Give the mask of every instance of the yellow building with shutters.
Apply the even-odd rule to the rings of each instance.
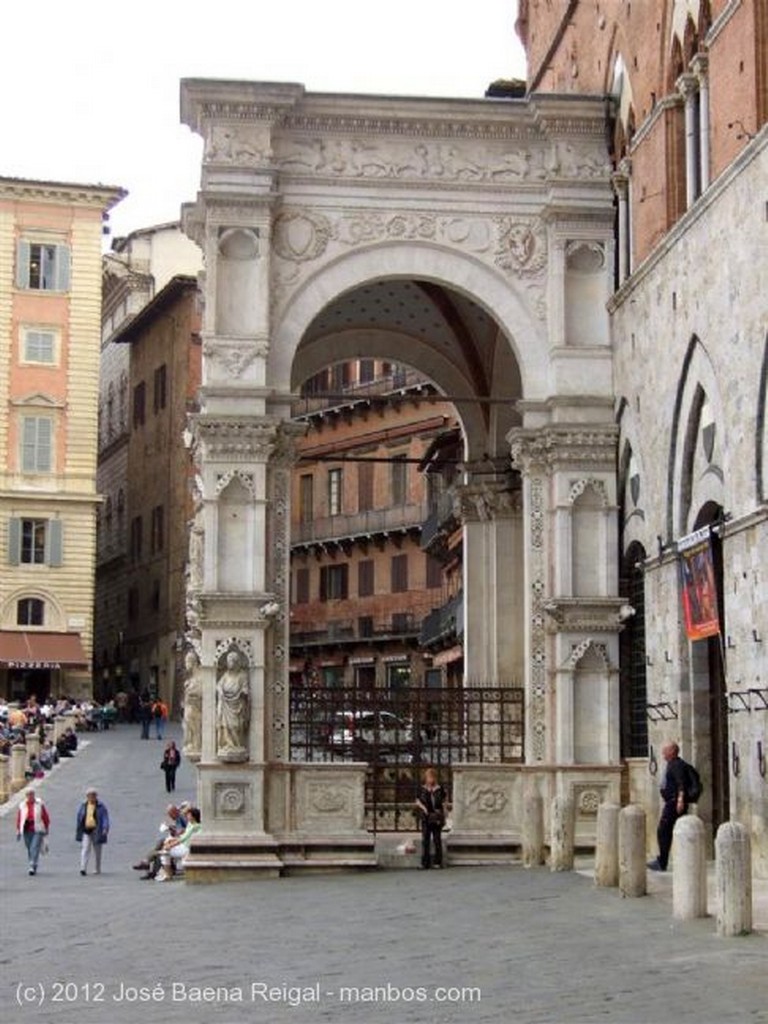
[[[97,509],[96,471],[101,289],[101,246],[104,215],[127,194],[120,188],[0,177],[0,697],[22,700],[34,693],[40,701],[49,696],[87,697],[92,691],[93,608]]]

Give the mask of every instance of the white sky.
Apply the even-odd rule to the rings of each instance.
[[[489,83],[498,78],[525,77],[524,54],[514,30],[517,0],[284,0],[84,0],[7,0],[2,13],[4,52],[0,67],[0,174],[55,181],[118,185],[131,194],[111,212],[112,236],[179,217],[180,203],[194,199],[199,182],[202,141],[179,121],[179,83],[182,78],[202,77],[302,83],[309,92],[375,93],[417,96],[482,97]]]

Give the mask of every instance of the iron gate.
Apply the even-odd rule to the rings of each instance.
[[[291,760],[308,762],[361,761],[368,762],[365,797],[366,827],[372,832],[407,831],[415,826],[413,803],[425,766],[437,767],[441,782],[451,791],[453,765],[463,763],[522,763],[524,755],[524,708],[522,687],[409,688],[402,691],[320,688],[297,685],[291,689],[290,716]]]

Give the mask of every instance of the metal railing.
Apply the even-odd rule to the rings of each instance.
[[[454,510],[456,495],[455,489],[451,488],[440,495],[432,505],[430,510],[422,525],[420,544],[422,550],[426,550],[448,522],[456,518]]]
[[[464,634],[463,600],[463,591],[460,591],[444,605],[430,612],[423,620],[419,640],[420,645],[425,647],[453,637],[458,638]]]
[[[435,766],[444,785],[451,791],[452,766],[463,763],[522,763],[524,759],[524,690],[516,686],[476,686],[447,689],[424,687],[391,691],[380,687],[372,690],[320,687],[301,681],[290,688],[290,755],[293,762],[363,761],[368,763],[365,794],[366,827],[372,831],[398,831],[414,828],[413,803],[425,766]]]
[[[375,638],[417,636],[422,628],[422,618],[414,613],[406,612],[384,617],[360,616],[356,618],[334,619],[308,628],[303,624],[292,624],[290,630],[290,644],[292,648],[336,642],[356,642]]]
[[[425,502],[393,506],[385,509],[362,511],[357,513],[318,517],[309,521],[296,523],[292,526],[291,541],[293,545],[316,542],[341,538],[380,534],[406,529],[420,528],[424,520],[426,512]]]

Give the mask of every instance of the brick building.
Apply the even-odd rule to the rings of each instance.
[[[100,666],[106,687],[114,691],[159,693],[170,706],[178,703],[182,640],[186,626],[186,580],[190,523],[193,515],[190,459],[183,440],[189,411],[193,411],[200,382],[200,316],[196,277],[174,275],[140,311],[111,337],[111,344],[129,346],[126,398],[128,420],[124,438],[125,474],[115,502],[106,501],[100,523],[100,538],[107,552],[115,544],[115,556],[100,565],[99,588],[104,597],[100,613],[120,631],[115,647],[104,646]]]
[[[713,828],[731,818],[751,828],[756,871],[768,873],[768,792],[765,785],[765,750],[768,707],[763,648],[768,625],[764,556],[768,542],[766,399],[768,392],[768,308],[765,289],[768,146],[768,6],[761,0],[678,0],[674,2],[538,4],[520,0],[518,30],[528,52],[530,92],[603,94],[609,99],[607,124],[617,211],[615,292],[609,303],[613,344],[623,590],[633,611],[622,636],[622,749],[629,762],[632,797],[655,813],[659,749],[674,738],[705,775],[705,794],[698,811]],[[717,606],[706,624],[691,615],[697,594],[687,574],[697,559],[706,567]]]
[[[444,585],[441,563],[423,550],[419,538],[429,511],[427,481],[419,466],[427,450],[452,422],[450,405],[432,400],[435,391],[422,376],[389,363],[371,359],[338,364],[312,377],[302,388],[305,398],[296,405],[296,422],[307,424],[307,433],[297,446],[299,459],[292,477],[291,569],[292,573],[291,636],[292,683],[352,687],[365,691],[380,687],[392,691],[441,681],[442,673],[420,649],[421,632],[429,612],[443,603]]]

